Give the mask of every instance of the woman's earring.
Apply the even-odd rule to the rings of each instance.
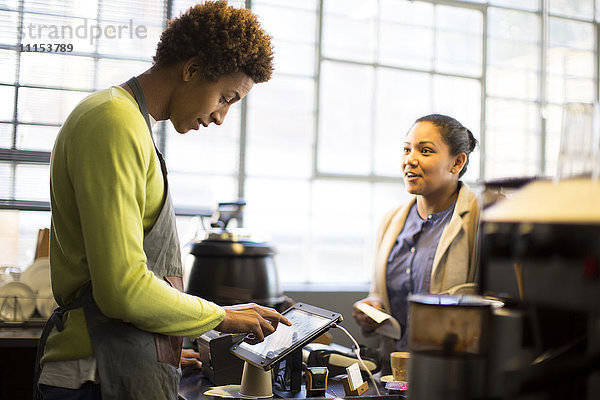
[[[451,175],[452,174],[456,173],[455,172],[454,168],[452,169],[451,169],[450,173],[451,171]]]

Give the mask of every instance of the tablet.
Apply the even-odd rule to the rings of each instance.
[[[337,313],[303,303],[296,303],[282,313],[293,325],[289,326],[279,323],[276,331],[266,337],[263,342],[252,345],[243,340],[232,346],[230,350],[235,355],[253,365],[267,370],[296,350],[301,348],[326,331],[336,323],[342,321],[342,315]]]

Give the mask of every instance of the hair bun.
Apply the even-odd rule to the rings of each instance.
[[[469,152],[475,151],[474,150],[478,144],[478,142],[477,140],[469,129],[465,128],[467,133],[469,144]]]

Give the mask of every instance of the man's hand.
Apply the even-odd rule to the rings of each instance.
[[[389,321],[385,321],[380,324],[376,322],[370,317],[361,311],[357,306],[361,303],[365,303],[377,309],[382,310],[382,303],[380,299],[373,297],[369,297],[362,300],[356,302],[353,306],[353,316],[358,325],[364,328],[371,329],[373,330],[384,324]]]
[[[223,307],[226,312],[225,319],[214,329],[224,333],[250,333],[253,337],[247,342],[253,344],[258,343],[263,341],[265,337],[274,332],[280,322],[291,327],[291,322],[272,308],[264,307],[253,303],[243,304]]]
[[[197,369],[201,369],[202,365],[199,353],[191,349],[187,349],[183,348],[181,356],[180,361],[182,368],[189,367]]]

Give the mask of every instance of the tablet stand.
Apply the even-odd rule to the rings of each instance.
[[[273,395],[272,386],[272,377],[271,370],[266,371],[262,368],[254,366],[245,361],[243,370],[240,391],[241,394],[249,397],[254,397],[261,398],[270,397]]]
[[[301,391],[302,377],[302,349],[298,349],[289,355],[286,359],[286,367],[290,375],[290,392],[295,393]]]
[[[302,349],[298,349],[286,357],[281,363],[285,362],[284,380],[279,381],[279,386],[273,390],[279,397],[291,399],[296,398],[306,398],[306,393],[302,389],[302,374],[303,370],[302,365]]]

